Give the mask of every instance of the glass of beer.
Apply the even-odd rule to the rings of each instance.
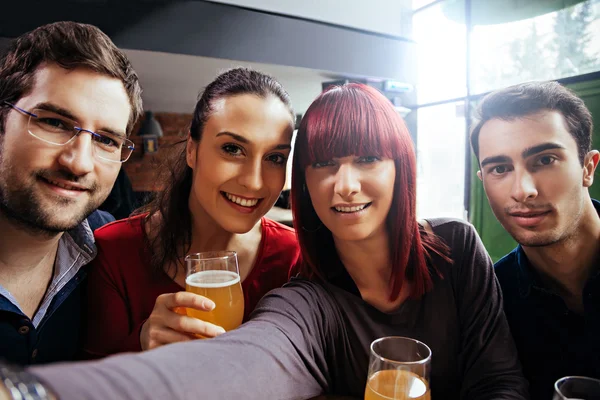
[[[187,315],[222,327],[227,331],[234,329],[242,323],[244,312],[244,299],[242,291],[236,251],[216,251],[191,254],[185,257],[187,271],[186,280],[186,291],[201,295],[210,299],[215,303],[215,308],[211,311],[200,311],[195,309],[187,308]]]
[[[386,400],[390,399],[397,400],[431,400],[429,383],[431,364],[431,351],[428,346],[417,340],[405,337],[394,336],[380,338],[372,342],[370,349],[370,358],[368,376],[364,400]]]
[[[557,380],[554,386],[554,393],[553,400],[600,400],[600,380],[581,376],[568,376]]]

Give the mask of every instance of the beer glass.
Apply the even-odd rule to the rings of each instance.
[[[187,271],[186,278],[186,291],[201,295],[210,299],[215,303],[215,308],[211,311],[200,311],[195,309],[187,308],[187,315],[222,327],[227,331],[234,329],[242,323],[244,312],[244,299],[242,291],[236,251],[216,251],[191,254],[185,257]]]
[[[405,337],[394,336],[380,338],[372,342],[370,349],[370,358],[367,383],[364,400],[431,400],[429,383],[431,363],[431,351],[428,346],[417,340]]]
[[[554,386],[554,393],[553,400],[600,400],[600,380],[586,377],[576,376],[568,376],[557,380]]]

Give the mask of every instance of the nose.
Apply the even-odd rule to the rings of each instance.
[[[91,135],[82,132],[71,142],[63,146],[59,159],[59,163],[67,169],[74,175],[78,176],[82,176],[93,171],[94,167],[94,162],[93,147]]]
[[[359,174],[352,165],[348,164],[342,164],[338,169],[335,176],[335,193],[347,200],[359,192],[361,187],[360,183]]]
[[[239,177],[239,184],[244,187],[251,191],[257,191],[261,190],[263,186],[262,167],[262,160],[258,159],[256,160],[252,160],[245,164],[242,173]]]
[[[536,198],[538,193],[536,187],[534,180],[530,173],[526,171],[515,174],[515,180],[513,183],[511,191],[511,195],[515,201],[520,202],[524,202]]]

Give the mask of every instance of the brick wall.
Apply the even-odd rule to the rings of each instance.
[[[164,136],[158,139],[158,152],[150,154],[143,154],[143,138],[137,134],[142,121],[135,126],[130,139],[135,143],[135,149],[129,160],[124,164],[124,168],[132,184],[133,190],[137,192],[158,191],[162,189],[161,182],[157,179],[159,175],[161,166],[163,165],[166,158],[174,156],[175,150],[178,153],[185,150],[185,145],[173,146],[177,143],[186,139],[192,116],[191,114],[167,113],[155,113],[154,116],[161,126]]]

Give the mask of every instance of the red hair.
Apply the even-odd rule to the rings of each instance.
[[[362,156],[375,156],[394,160],[396,173],[393,199],[386,223],[390,238],[390,257],[392,265],[391,300],[397,298],[406,279],[412,282],[411,298],[418,298],[432,288],[432,279],[427,262],[431,260],[432,252],[447,259],[448,248],[436,236],[425,233],[416,220],[416,158],[412,140],[404,122],[388,99],[372,87],[360,84],[347,84],[339,87],[334,87],[321,94],[311,105],[303,117],[296,138],[293,161],[291,198],[293,215],[304,262],[300,272],[307,277],[326,279],[328,269],[341,265],[331,233],[322,223],[315,212],[305,185],[305,168],[313,163],[351,155]]]

